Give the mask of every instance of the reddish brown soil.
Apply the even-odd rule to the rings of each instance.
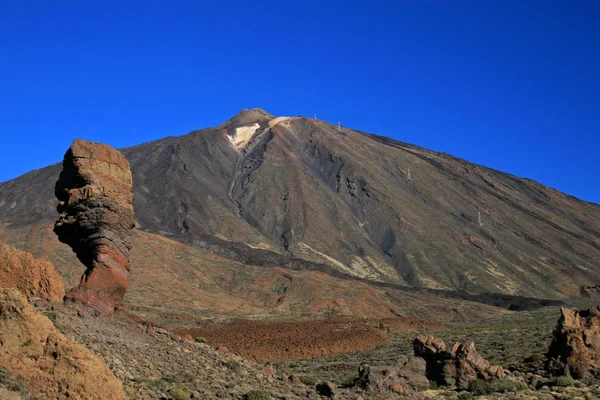
[[[374,320],[374,323],[382,323],[385,327],[389,327],[391,331],[402,331],[412,329],[443,329],[445,326],[441,322],[435,321],[415,320],[402,317],[396,318],[387,318],[380,320]]]
[[[178,329],[177,333],[183,335],[189,334],[193,337],[201,336],[207,339],[210,344],[223,346],[235,353],[259,361],[280,361],[292,359],[301,359],[360,350],[381,344],[387,339],[387,333],[379,329],[375,325],[360,321],[340,320],[322,320],[321,321],[283,322],[237,321],[232,324],[206,328]]]
[[[181,336],[204,337],[211,345],[221,345],[235,353],[259,361],[280,361],[294,359],[302,359],[361,350],[376,346],[386,341],[388,337],[387,331],[379,329],[379,321],[360,319],[333,318],[324,320],[290,322],[244,321],[236,321],[231,324],[205,328],[180,328],[174,331]],[[403,320],[398,318],[382,320],[383,324],[394,329],[401,329],[439,326],[439,324],[433,324]]]

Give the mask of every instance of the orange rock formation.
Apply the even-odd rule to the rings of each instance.
[[[64,294],[63,280],[60,275],[56,272],[51,264],[34,258],[31,254],[17,250],[7,245],[0,243],[0,289],[15,288],[22,293],[32,297],[39,297],[46,301],[59,302],[63,300]]]
[[[58,331],[49,319],[34,310],[21,293],[15,289],[0,290],[0,327],[2,347],[0,354],[0,365],[7,369],[11,379],[24,385],[28,395],[36,398],[71,399],[108,399],[125,400],[122,384],[111,372],[101,358],[93,354],[89,350]]]

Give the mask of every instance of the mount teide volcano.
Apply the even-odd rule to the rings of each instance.
[[[320,269],[328,273],[405,286],[556,298],[579,294],[579,287],[600,282],[600,208],[537,183],[414,146],[345,128],[339,133],[337,127],[322,121],[298,117],[275,117],[259,109],[245,110],[218,127],[199,130],[180,137],[171,137],[121,150],[131,164],[134,186],[134,209],[139,228],[224,257],[252,265]],[[53,191],[61,166],[54,165],[0,184],[0,222],[4,227],[2,239],[21,247],[14,233],[57,218]]]

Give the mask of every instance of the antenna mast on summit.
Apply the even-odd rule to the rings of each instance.
[[[339,121],[338,124],[338,133],[341,133],[341,125]]]
[[[314,119],[317,120],[317,116],[318,115],[314,114]]]

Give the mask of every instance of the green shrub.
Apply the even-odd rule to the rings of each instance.
[[[196,342],[201,343],[207,343],[207,339],[203,337],[199,337],[201,336],[195,338]]]
[[[42,312],[42,315],[46,316],[48,319],[54,323],[55,323],[58,316],[56,312],[52,311],[44,311],[46,312]]]
[[[165,381],[161,379],[157,379],[141,377],[136,377],[132,380],[142,386],[143,386],[151,388],[162,388],[166,385]]]
[[[190,400],[190,395],[186,390],[180,389],[171,389],[169,393],[171,397],[175,400]]]
[[[271,400],[271,395],[269,392],[262,390],[251,390],[245,395],[246,400]]]
[[[477,380],[470,382],[468,390],[473,394],[478,395],[488,395],[494,393],[503,393],[514,392],[528,388],[525,383],[511,380],[509,379],[503,379],[493,383],[489,383],[481,379],[477,379]]]
[[[307,386],[313,387],[318,383],[318,379],[312,376],[308,375],[301,375],[298,377],[301,382]]]
[[[8,390],[21,393],[22,394],[26,394],[26,389],[23,383],[14,380],[11,375],[9,371],[4,367],[0,367],[0,384],[6,387]]]
[[[489,384],[482,379],[477,379],[475,380],[470,382],[468,387],[468,391],[476,395],[485,395],[493,393],[493,390],[490,384]]]
[[[553,383],[554,386],[565,387],[573,386],[575,385],[575,381],[570,377],[566,376],[559,376],[561,377],[557,377]]]
[[[11,375],[9,371],[4,367],[0,367],[0,384],[4,385],[8,385],[11,381]]]
[[[339,381],[341,387],[348,388],[355,386],[355,383],[356,377],[346,377],[346,378]]]
[[[539,363],[544,361],[545,359],[545,357],[543,355],[539,354],[534,354],[524,359],[523,362],[528,363]]]
[[[242,367],[241,363],[235,360],[227,360],[223,362],[223,365],[232,371],[236,373],[240,372],[242,368]]]
[[[507,379],[503,379],[493,384],[492,388],[494,392],[502,392],[500,393],[514,392],[526,389],[527,385],[522,382],[519,382]]]
[[[434,390],[438,389],[438,383],[436,381],[432,380],[430,380],[429,383],[429,389]]]
[[[474,398],[473,394],[469,392],[464,391],[464,392],[459,393],[458,398],[461,400],[473,400]]]

